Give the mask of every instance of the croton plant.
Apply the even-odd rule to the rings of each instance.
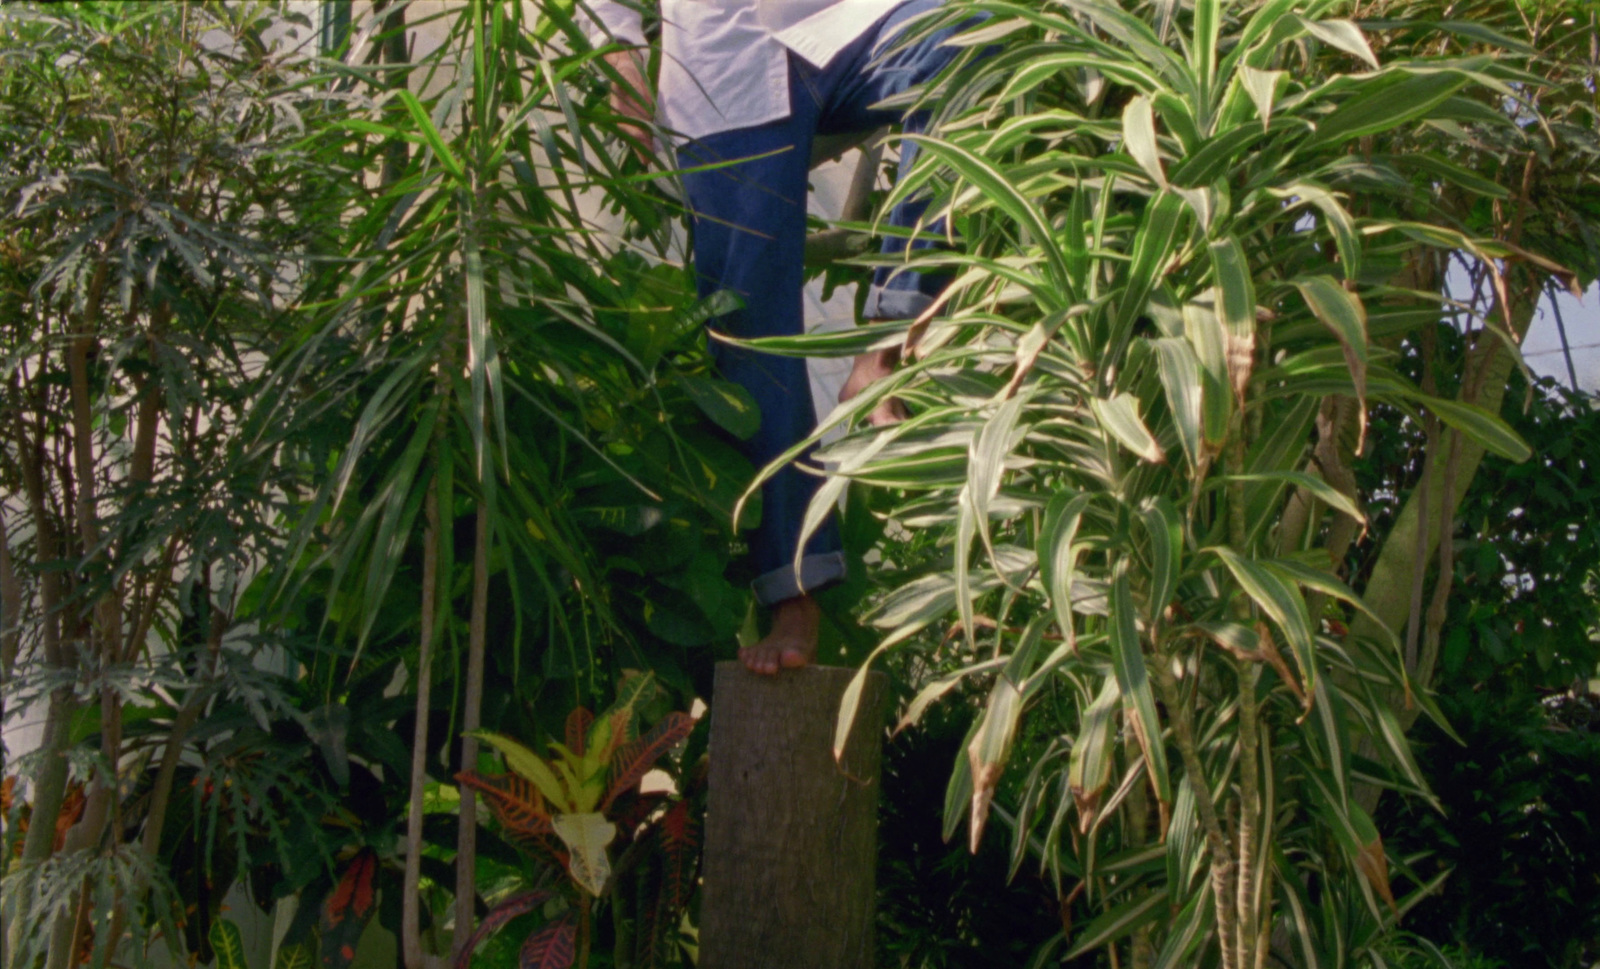
[[[561,969],[584,961],[591,942],[591,917],[596,901],[640,900],[632,918],[633,930],[615,943],[632,950],[632,963],[642,967],[662,964],[671,957],[672,941],[695,884],[699,862],[699,823],[692,806],[705,780],[702,764],[684,772],[675,790],[641,790],[641,781],[670,751],[688,737],[697,721],[687,713],[671,712],[641,733],[638,706],[651,690],[653,678],[648,674],[624,680],[615,705],[598,716],[579,706],[566,719],[564,741],[549,742],[550,755],[542,757],[515,740],[485,730],[474,734],[501,753],[508,771],[489,774],[467,769],[456,776],[461,784],[482,794],[506,838],[540,863],[566,875],[552,888],[542,878],[535,888],[506,897],[489,912],[458,956],[457,969],[466,969],[478,944],[519,916],[541,909],[549,916],[523,943],[519,965],[541,969]],[[630,874],[640,874],[625,892],[618,887]]]

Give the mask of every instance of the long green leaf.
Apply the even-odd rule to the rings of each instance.
[[[1082,714],[1069,758],[1067,784],[1079,817],[1078,830],[1086,835],[1097,818],[1101,796],[1109,782],[1115,746],[1114,739],[1115,713],[1119,705],[1121,691],[1115,676],[1106,676],[1096,698]]]
[[[1168,406],[1182,447],[1191,469],[1195,468],[1201,459],[1203,440],[1201,425],[1202,389],[1198,362],[1188,341],[1180,337],[1162,337],[1151,342],[1156,351],[1160,375]]]
[[[915,143],[919,149],[942,161],[962,178],[971,183],[989,200],[1018,223],[1041,248],[1053,283],[1066,292],[1070,286],[1070,277],[1059,249],[1052,244],[1053,234],[1036,205],[987,160],[956,144],[927,136],[905,135],[906,139]]]
[[[1161,162],[1155,130],[1154,114],[1151,102],[1141,94],[1130,100],[1123,112],[1122,119],[1124,147],[1150,178],[1161,188],[1167,188],[1167,178]]]
[[[1304,598],[1297,589],[1260,563],[1244,557],[1225,545],[1208,549],[1223,562],[1243,590],[1273,621],[1283,632],[1294,653],[1308,692],[1316,679],[1315,650],[1311,621]]]
[[[1139,415],[1139,400],[1130,394],[1122,393],[1109,399],[1091,398],[1091,408],[1100,424],[1115,440],[1147,462],[1157,464],[1165,462],[1165,455],[1160,446]]]
[[[1530,446],[1499,417],[1478,405],[1452,400],[1424,396],[1415,395],[1446,424],[1477,442],[1492,453],[1518,463],[1528,460],[1533,455]]]
[[[465,170],[461,163],[451,151],[423,105],[408,89],[401,87],[395,92],[410,115],[419,135],[428,145],[441,165],[450,175],[459,180],[465,178]]]
[[[1364,86],[1359,94],[1343,103],[1329,115],[1317,123],[1315,133],[1307,142],[1308,148],[1340,145],[1355,139],[1390,130],[1425,116],[1438,105],[1461,89],[1469,81],[1466,73],[1451,71],[1432,71],[1379,79]]]
[[[1147,628],[1154,631],[1163,620],[1166,607],[1171,602],[1178,583],[1183,547],[1182,521],[1176,508],[1166,496],[1155,496],[1141,505],[1138,514],[1150,541],[1151,572],[1150,577],[1150,596],[1146,615]]]
[[[1113,662],[1126,716],[1137,737],[1149,769],[1150,780],[1158,799],[1164,822],[1172,800],[1170,780],[1165,753],[1162,728],[1149,682],[1130,589],[1127,559],[1119,562],[1111,584],[1109,627]]]
[[[1063,637],[1070,641],[1074,638],[1074,617],[1071,591],[1077,558],[1085,550],[1075,542],[1082,518],[1092,499],[1088,493],[1072,493],[1062,491],[1053,496],[1047,508],[1039,539],[1038,556],[1046,589]]]
[[[1073,947],[1062,960],[1069,962],[1102,946],[1110,944],[1130,934],[1143,925],[1160,917],[1168,901],[1167,895],[1160,891],[1149,891],[1106,912],[1091,922],[1076,938]]]

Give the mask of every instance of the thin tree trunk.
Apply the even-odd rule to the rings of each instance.
[[[71,687],[60,687],[50,695],[41,747],[42,766],[33,781],[31,826],[25,836],[19,864],[22,869],[42,863],[53,851],[56,825],[64,799],[68,773],[65,752],[70,740],[70,725],[77,708]],[[36,554],[40,563],[52,563],[61,557],[60,541],[54,519],[50,516],[43,476],[41,443],[34,441],[19,427],[17,449],[34,528]],[[61,572],[47,567],[40,576],[40,643],[46,668],[60,671],[68,667],[61,639]],[[18,913],[9,913],[6,951],[13,954],[21,946],[25,933],[38,927],[28,925]]]
[[[476,515],[473,588],[469,629],[469,649],[463,720],[461,763],[464,770],[476,769],[479,741],[469,734],[481,726],[481,706],[484,676],[489,568],[490,512],[487,500],[480,500]],[[456,869],[455,923],[453,955],[458,957],[462,946],[470,936],[474,922],[476,839],[476,795],[471,789],[459,785],[459,818]]]
[[[438,545],[441,535],[438,493],[440,487],[437,480],[430,485],[425,501],[425,527],[420,624],[421,630],[416,686],[417,694],[413,735],[402,908],[402,951],[405,969],[427,969],[429,961],[422,948],[420,934],[420,864],[423,845],[423,800],[428,752],[428,723],[432,682],[433,643],[438,582]]]

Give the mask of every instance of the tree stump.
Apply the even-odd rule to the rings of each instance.
[[[876,816],[887,678],[881,673],[869,674],[841,765],[832,757],[833,730],[843,694],[855,670],[814,666],[766,677],[748,672],[737,662],[723,662],[716,669],[709,747],[710,764],[699,953],[700,969],[868,969],[872,968],[876,846]]]

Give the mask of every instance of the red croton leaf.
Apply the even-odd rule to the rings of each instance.
[[[658,822],[662,855],[663,875],[662,901],[669,914],[675,915],[687,905],[695,887],[695,877],[700,858],[701,836],[700,823],[691,811],[689,801],[681,800],[673,804]]]
[[[548,891],[532,891],[513,896],[501,902],[489,911],[460,951],[454,965],[455,969],[469,969],[474,951],[483,940],[512,920],[531,911],[551,898],[552,893]]]
[[[353,963],[359,939],[376,910],[375,880],[378,870],[377,855],[371,848],[364,848],[351,859],[343,875],[324,905],[321,922],[321,964],[332,969],[344,969]]]
[[[569,969],[575,958],[576,926],[569,918],[564,917],[545,926],[530,936],[523,945],[519,960],[519,969]]]
[[[456,774],[457,782],[482,794],[508,840],[534,851],[543,853],[565,866],[567,855],[557,846],[551,819],[543,798],[531,781],[514,773],[486,775],[470,769]]]
[[[588,734],[594,720],[594,715],[586,708],[580,706],[572,710],[565,721],[565,745],[576,755],[581,757],[586,753]]]
[[[603,813],[619,795],[635,788],[643,777],[668,750],[681,741],[693,730],[695,722],[687,713],[673,711],[659,721],[648,733],[619,747],[612,757],[610,765],[611,784],[601,808]]]

